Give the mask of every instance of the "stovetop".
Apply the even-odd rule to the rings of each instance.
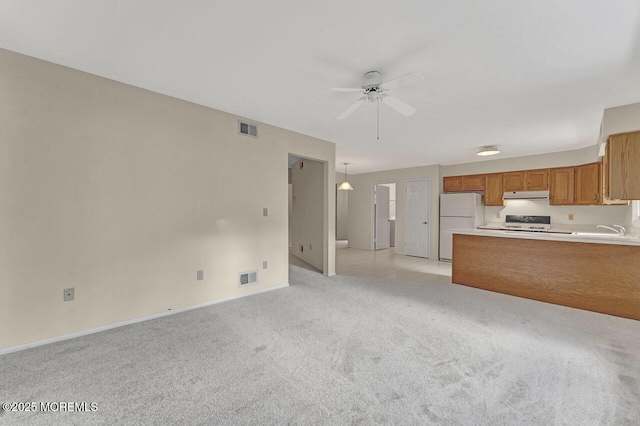
[[[478,227],[482,229],[523,232],[562,233],[569,233],[572,231],[551,228],[550,220],[550,216],[533,216],[511,215],[507,215],[505,224],[493,226],[490,225]]]

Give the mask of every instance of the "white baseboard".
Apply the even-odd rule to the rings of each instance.
[[[159,318],[175,314],[205,307],[241,298],[288,287],[289,283],[279,286],[263,289],[250,293],[230,297],[200,304],[164,312],[140,318],[130,320],[109,325],[92,329],[34,342],[22,345],[0,350],[0,356],[10,353],[16,352],[35,347],[49,344],[71,339],[112,329],[124,326]]]

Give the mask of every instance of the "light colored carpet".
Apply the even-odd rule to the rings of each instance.
[[[0,357],[0,401],[96,401],[99,407],[96,413],[3,413],[0,424],[47,424],[319,424],[592,425],[640,425],[640,322],[555,306],[449,284],[447,277],[424,275],[424,282],[389,282],[342,276],[329,278],[293,264],[288,288]]]

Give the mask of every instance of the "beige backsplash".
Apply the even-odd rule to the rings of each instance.
[[[599,224],[608,225],[619,224],[625,226],[631,234],[631,206],[550,206],[547,201],[510,200],[505,207],[485,207],[485,219],[487,223],[504,223],[507,215],[531,215],[550,216],[552,228],[565,229],[586,232],[606,231],[595,227]],[[634,227],[634,232],[640,233],[640,229]],[[573,220],[569,220],[569,214],[573,214]]]

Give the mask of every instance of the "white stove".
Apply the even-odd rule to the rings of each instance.
[[[507,215],[505,224],[498,227],[493,227],[485,226],[479,228],[488,229],[494,229],[508,231],[540,232],[550,232],[551,225],[550,222],[550,216],[531,216]]]

